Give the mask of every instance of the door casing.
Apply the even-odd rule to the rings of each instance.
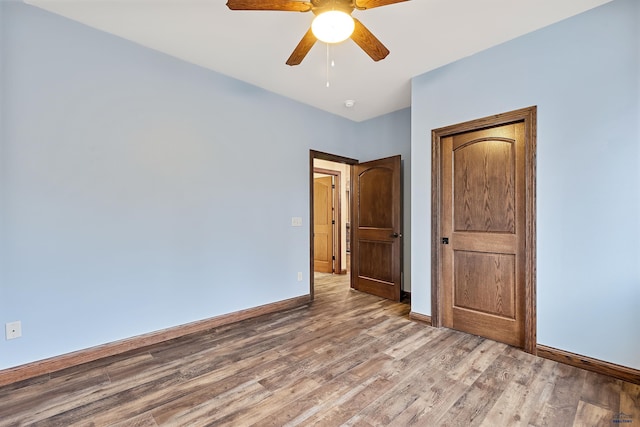
[[[441,219],[441,199],[442,183],[441,176],[442,138],[465,132],[474,131],[517,122],[523,122],[525,127],[525,267],[525,282],[524,286],[525,312],[524,350],[532,355],[536,353],[537,330],[536,323],[536,128],[537,106],[530,107],[432,130],[432,184],[431,191],[432,213],[431,245],[432,253],[431,261],[432,281],[431,291],[432,311],[431,322],[433,327],[440,327],[442,323],[443,304],[441,296],[444,292],[441,278],[442,270],[442,246],[440,241]]]

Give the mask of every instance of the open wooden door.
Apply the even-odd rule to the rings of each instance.
[[[314,225],[314,271],[319,272],[334,273],[333,254],[334,243],[333,192],[333,176],[327,176],[314,179]]]
[[[352,178],[353,194],[352,201],[353,223],[353,233],[351,277],[351,287],[358,290],[394,300],[399,302],[401,295],[401,247],[402,243],[401,228],[401,160],[400,155],[358,164],[352,168]]]

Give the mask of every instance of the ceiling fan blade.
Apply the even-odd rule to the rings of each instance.
[[[305,33],[305,34],[286,62],[286,64],[292,66],[299,65],[313,46],[317,40],[313,34],[311,28]]]
[[[393,4],[402,2],[410,0],[356,0],[354,4],[356,9],[360,10],[364,10]]]
[[[232,10],[257,10],[280,11],[291,11],[306,12],[311,10],[313,6],[310,2],[290,0],[228,0],[227,3],[228,8]]]
[[[360,21],[355,18],[354,17],[355,27],[354,31],[350,38],[375,61],[379,61],[385,58],[390,52]]]

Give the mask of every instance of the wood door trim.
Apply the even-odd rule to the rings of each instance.
[[[313,178],[314,163],[314,159],[324,160],[351,165],[359,164],[358,160],[346,157],[323,152],[314,150],[309,150],[309,209],[310,257],[309,280],[310,291],[309,292],[311,301],[315,300],[314,299],[314,243],[313,228],[314,220],[313,209],[314,205],[313,188],[314,182]],[[351,186],[350,188],[350,194],[352,194]],[[351,234],[353,234],[352,229]]]
[[[536,318],[536,136],[536,128],[537,106],[530,107],[478,119],[432,130],[432,153],[431,164],[432,168],[431,183],[431,247],[432,251],[431,264],[431,297],[432,313],[431,320],[433,326],[438,327],[442,326],[442,313],[444,309],[441,305],[442,301],[440,297],[443,293],[441,275],[442,247],[440,243],[441,211],[441,146],[443,138],[465,132],[490,128],[517,122],[523,122],[525,127],[525,308],[525,325],[524,350],[529,353],[536,354],[537,337]]]
[[[341,190],[341,172],[339,171],[314,167],[314,173],[317,173],[334,176],[335,178],[334,190],[332,194],[334,199],[333,201],[335,208],[334,220],[337,218],[338,223],[332,225],[337,226],[337,243],[334,243],[334,247],[336,251],[333,270],[334,273],[341,273],[342,269],[342,247],[341,243],[342,233],[342,216],[341,201],[342,197]]]

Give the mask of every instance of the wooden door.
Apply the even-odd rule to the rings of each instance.
[[[401,160],[400,155],[358,164],[352,168],[353,204],[353,243],[351,247],[352,258],[351,263],[351,288],[397,301],[401,299],[401,197],[400,178]]]
[[[519,122],[482,130],[467,132],[442,138],[442,149],[441,231],[442,259],[441,276],[443,287],[443,326],[471,333],[519,347],[524,347],[525,327],[525,154],[524,122]]]
[[[333,249],[334,245],[333,238],[334,233],[333,226],[333,176],[325,176],[327,177],[314,178],[314,202],[313,206],[314,212],[314,271],[318,272],[333,273]]]

